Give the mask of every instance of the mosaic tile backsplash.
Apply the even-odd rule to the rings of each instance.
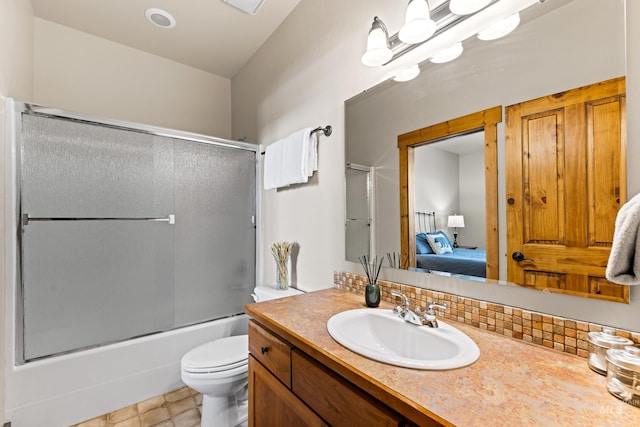
[[[454,295],[442,292],[434,291],[388,281],[380,280],[381,300],[389,302],[393,304],[397,303],[397,298],[391,295],[390,291],[394,289],[403,293],[409,298],[412,307],[419,306],[423,309],[428,302],[447,303],[448,310],[438,312],[438,317],[455,321],[526,342],[582,357],[588,359],[588,333],[592,331],[601,331],[603,326],[549,315]],[[346,291],[363,295],[367,280],[366,276],[339,271],[334,273],[334,287]],[[640,333],[616,330],[617,335],[631,339],[637,344],[640,343]]]

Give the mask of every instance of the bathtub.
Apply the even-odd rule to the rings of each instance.
[[[5,417],[12,423],[12,427],[32,427],[37,426],[58,427],[69,426],[179,388],[184,386],[180,378],[180,359],[189,350],[209,340],[247,333],[248,317],[243,314],[201,324],[74,353],[33,362],[18,366],[8,363],[5,370],[6,380]]]

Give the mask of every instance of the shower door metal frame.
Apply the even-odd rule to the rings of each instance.
[[[13,354],[15,359],[13,365],[22,365],[28,362],[58,356],[140,337],[140,336],[75,349],[25,361],[24,352],[24,291],[22,277],[22,228],[30,221],[47,221],[51,218],[29,218],[22,212],[21,199],[21,172],[22,156],[19,137],[22,133],[22,114],[28,114],[44,117],[65,119],[122,130],[210,145],[253,152],[255,156],[255,213],[252,220],[255,231],[254,282],[257,283],[260,263],[259,248],[261,231],[259,218],[261,213],[260,196],[261,180],[260,145],[241,141],[235,141],[194,133],[71,112],[30,103],[16,101],[11,98],[5,98],[5,128],[7,139],[10,143],[5,156],[5,189],[6,193],[5,220],[5,228],[8,232],[5,244],[6,256],[6,307],[12,309],[15,323],[12,342],[15,346]],[[165,221],[172,225],[176,218],[172,214],[165,218],[138,218],[142,220]],[[151,332],[142,336],[152,335],[189,326],[182,325],[166,330]],[[94,220],[103,218],[60,218],[64,220]],[[105,218],[118,221],[120,218]],[[198,323],[205,323],[211,320],[206,320]]]

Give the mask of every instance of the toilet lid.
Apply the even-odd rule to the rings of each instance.
[[[244,365],[248,364],[248,335],[240,335],[220,339],[206,343],[195,348],[184,355],[181,361],[182,368],[190,372],[214,372],[232,369]]]

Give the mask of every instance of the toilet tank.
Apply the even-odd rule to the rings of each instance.
[[[274,287],[276,286],[268,286],[264,285],[262,286],[256,286],[252,295],[255,302],[263,301],[281,298],[289,296],[296,295],[304,293],[304,292],[295,288],[290,287],[285,290],[279,290]]]

